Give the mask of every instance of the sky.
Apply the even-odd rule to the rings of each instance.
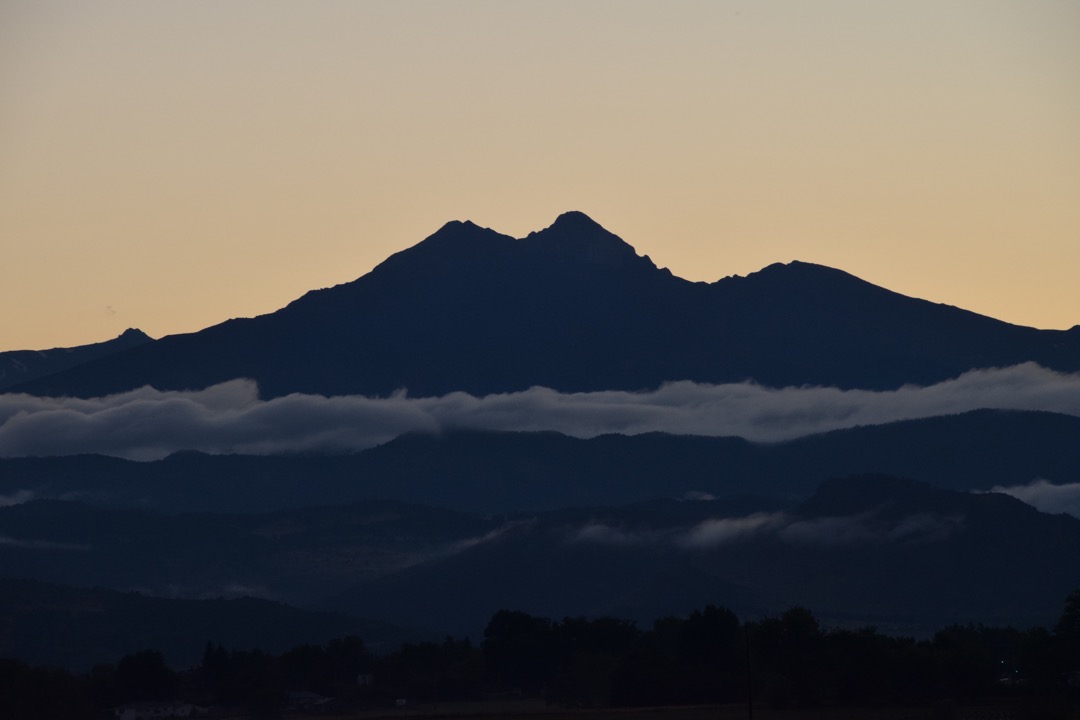
[[[518,238],[548,225],[564,210],[581,210],[680,277],[709,281],[796,259],[837,267],[895,291],[965,308],[1018,324],[1064,329],[1080,323],[1080,8],[1076,0],[909,0],[885,3],[861,0],[432,2],[4,0],[0,2],[0,350],[46,348],[102,341],[135,326],[156,337],[276,310],[309,290],[352,280],[451,221],[468,219]]]

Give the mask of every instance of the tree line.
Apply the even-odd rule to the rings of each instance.
[[[811,612],[797,606],[778,616],[742,622],[729,610],[711,605],[682,617],[666,616],[642,630],[633,622],[609,617],[549,619],[504,609],[491,618],[479,645],[449,637],[441,643],[405,643],[395,652],[375,656],[358,637],[346,637],[321,645],[301,645],[276,656],[259,650],[232,650],[207,642],[200,664],[179,672],[169,668],[160,652],[148,649],[79,675],[55,668],[29,666],[17,660],[0,660],[0,717],[52,720],[99,716],[113,707],[140,701],[183,700],[197,705],[227,708],[256,717],[275,717],[290,703],[290,692],[326,699],[337,712],[409,702],[441,702],[502,697],[537,697],[558,705],[580,707],[631,707],[754,701],[778,707],[886,707],[928,705],[945,700],[963,703],[991,700],[1049,702],[1066,714],[1080,705],[1080,589],[1069,596],[1056,627],[1026,629],[953,625],[924,640],[890,636],[870,627],[858,629],[824,629]]]

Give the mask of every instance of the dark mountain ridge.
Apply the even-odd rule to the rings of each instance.
[[[100,663],[114,663],[122,656],[152,648],[162,652],[167,662],[178,670],[199,664],[208,640],[231,648],[281,652],[302,643],[321,643],[348,635],[361,636],[368,647],[386,652],[404,641],[414,642],[431,639],[422,633],[334,613],[303,610],[271,601],[253,598],[219,599],[169,599],[100,588],[72,588],[33,580],[0,577],[0,657],[17,658],[32,664],[46,664],[84,673]]]
[[[540,516],[459,553],[406,569],[328,599],[326,608],[382,617],[401,624],[422,616],[433,626],[476,635],[494,610],[511,607],[542,616],[611,615],[643,621],[667,613],[682,613],[708,602],[728,606],[744,617],[780,612],[800,602],[831,624],[857,626],[873,624],[909,633],[924,633],[951,623],[980,622],[1021,626],[1052,623],[1062,598],[1080,583],[1080,564],[1067,560],[1080,554],[1080,519],[1066,515],[1047,515],[1005,495],[958,493],[907,480],[875,475],[832,479],[805,502],[786,512],[735,517],[718,512],[712,517],[693,520],[680,527],[619,508],[595,509],[587,516],[559,513]],[[437,602],[424,589],[439,587]]]
[[[0,393],[15,385],[27,382],[43,377],[134,347],[153,342],[151,338],[140,330],[129,328],[116,338],[104,342],[68,348],[56,348],[45,350],[21,350],[0,352]]]
[[[173,336],[15,387],[39,395],[97,396],[149,384],[161,389],[197,389],[242,376],[257,380],[264,398],[293,393],[386,395],[403,388],[416,397],[456,391],[484,394],[522,390],[538,385],[564,391],[651,389],[666,381],[737,382],[750,378],[769,386],[810,385],[881,389],[940,381],[977,368],[1032,361],[1057,370],[1080,371],[1080,329],[1052,331],[1015,326],[963,310],[899,295],[837,270],[802,262],[773,265],[745,277],[729,277],[707,285],[676,278],[582,213],[563,214],[550,227],[518,240],[468,222],[451,222],[419,244],[392,256],[359,280],[307,294],[277,312],[251,319],[234,319],[193,334]]]
[[[1052,623],[1062,598],[1080,583],[1080,518],[1042,513],[1006,495],[961,493],[891,476],[865,475],[827,480],[805,501],[785,507],[749,498],[687,501],[666,500],[615,507],[591,507],[483,518],[401,503],[368,503],[257,515],[183,514],[107,509],[49,500],[0,509],[0,561],[8,575],[193,598],[255,593],[360,617],[376,617],[400,625],[478,637],[484,623],[497,610],[509,607],[544,616],[613,615],[643,621],[713,603],[730,607],[743,616],[759,616],[802,603],[835,624],[884,623],[922,633],[956,621],[1019,625]],[[0,598],[0,646],[6,607]]]
[[[759,444],[740,439],[650,434],[632,436],[608,435],[583,440],[555,433],[446,432],[439,435],[409,434],[359,454],[339,456],[236,456],[181,452],[159,461],[138,462],[100,456],[69,456],[38,458],[0,458],[0,498],[69,498],[107,506],[179,511],[253,512],[381,499],[428,504],[467,512],[498,513],[619,504],[697,493],[724,495],[747,493],[782,499],[801,499],[811,494],[818,483],[830,477],[871,472],[913,477],[955,490],[988,490],[995,486],[1023,485],[1040,478],[1059,484],[1080,482],[1080,418],[1052,413],[982,410],[962,414],[840,430],[781,443]]]
[[[122,590],[135,589],[158,596],[199,597],[257,596],[294,603],[311,602],[335,588],[393,572],[441,554],[493,530],[495,522],[448,511],[402,503],[376,501],[257,514],[181,513],[100,507],[67,501],[38,500],[0,509],[0,563],[6,575],[86,587],[101,586]]]

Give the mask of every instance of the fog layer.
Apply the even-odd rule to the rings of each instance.
[[[893,391],[844,390],[822,387],[767,388],[752,382],[719,385],[673,382],[647,392],[608,391],[566,394],[538,387],[519,392],[478,397],[462,393],[412,399],[403,391],[391,397],[293,395],[261,401],[255,382],[239,379],[197,391],[163,392],[149,387],[95,399],[47,398],[18,394],[0,395],[0,457],[96,453],[138,460],[156,460],[179,450],[251,454],[358,451],[387,441],[405,432],[474,429],[517,431],[551,430],[582,438],[609,433],[637,434],[654,431],[712,436],[740,436],[753,441],[775,442],[835,429],[964,412],[982,408],[1051,411],[1080,416],[1080,374],[1062,374],[1029,363],[1007,368],[972,371],[957,378],[926,387],[907,386]]]

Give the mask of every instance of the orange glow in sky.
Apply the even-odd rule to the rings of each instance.
[[[871,3],[861,0],[438,2],[133,1],[9,0],[0,5],[0,350],[68,346],[100,341],[136,326],[156,337],[275,310],[311,289],[349,281],[453,219],[466,219],[518,237],[547,225],[563,210],[582,210],[673,273],[707,282],[795,259],[834,266],[899,292],[1038,327],[1068,328],[1080,320],[1080,4],[1071,0],[972,0]]]

